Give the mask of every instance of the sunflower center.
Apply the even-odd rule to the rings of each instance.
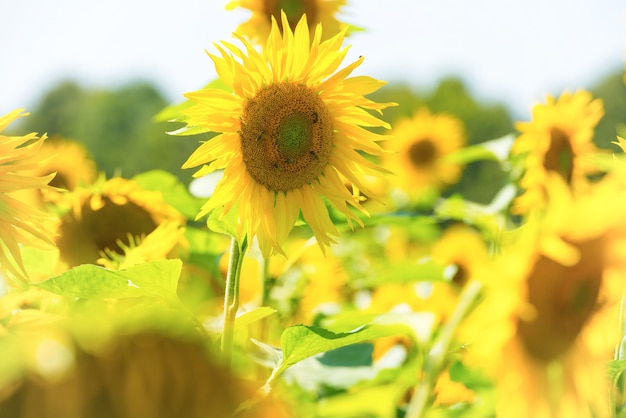
[[[92,210],[89,201],[81,207],[81,217],[76,219],[71,212],[63,217],[60,229],[60,235],[57,241],[57,245],[60,251],[61,258],[71,266],[88,263],[95,263],[100,257],[100,253],[106,249],[122,254],[124,253],[119,244],[129,245],[129,235],[134,236],[147,235],[155,229],[157,225],[147,210],[131,202],[120,205],[116,204],[109,197],[103,196],[104,205],[98,210]]]
[[[331,117],[325,104],[318,94],[304,85],[289,83],[271,84],[261,89],[253,98],[249,99],[243,110],[241,128],[241,139],[243,160],[251,177],[271,191],[277,192],[281,191],[286,192],[311,183],[321,174],[328,163],[333,145],[334,133]]]
[[[408,151],[409,158],[413,165],[418,166],[425,166],[433,163],[436,157],[437,151],[431,140],[429,138],[425,138],[413,143],[410,147]]]
[[[301,113],[295,113],[284,118],[281,122],[278,129],[278,138],[277,145],[278,151],[286,161],[294,161],[301,157],[305,154],[310,147],[312,136],[312,124],[311,120]]]
[[[282,33],[281,9],[285,12],[291,29],[294,30],[298,22],[304,13],[306,15],[309,28],[313,27],[317,23],[318,5],[318,0],[263,0],[263,10],[269,22],[271,22],[271,17],[274,16]]]
[[[469,272],[467,268],[462,264],[458,263],[460,264],[456,264],[457,269],[455,273],[452,278],[453,283],[457,284],[460,287],[464,287],[467,282],[468,282],[469,276]]]
[[[549,171],[554,171],[561,175],[569,184],[571,182],[573,167],[573,159],[574,155],[570,139],[568,134],[558,128],[552,128],[550,134],[550,146],[545,155],[544,160],[544,167]]]
[[[581,259],[578,264],[571,266],[564,266],[548,258],[542,256],[536,263],[528,279],[528,301],[536,308],[537,316],[530,321],[518,321],[518,335],[529,354],[538,360],[548,362],[557,358],[570,348],[588,320],[599,306],[598,295],[602,283],[603,255],[601,239],[596,239],[576,246],[581,253]]]

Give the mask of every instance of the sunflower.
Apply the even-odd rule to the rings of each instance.
[[[117,243],[123,254],[120,254],[108,248],[104,249],[100,255],[104,256],[97,260],[97,264],[113,270],[115,269],[119,270],[126,269],[134,265],[151,261],[167,259],[176,253],[175,249],[184,244],[184,230],[178,221],[164,221],[148,234],[137,237],[130,235],[127,237],[129,242],[127,246],[121,239]]]
[[[177,226],[184,224],[184,218],[177,210],[166,204],[160,193],[144,190],[136,183],[131,180],[120,178],[113,178],[106,181],[101,180],[89,188],[80,188],[74,191],[74,208],[63,216],[59,225],[59,235],[56,241],[62,261],[70,267],[85,263],[96,263],[102,256],[113,252],[121,255],[125,254],[124,248],[131,248],[134,242],[143,238],[154,231],[163,223],[177,224],[173,229],[177,231]],[[147,252],[156,251],[154,246]],[[162,242],[157,243],[160,249]]]
[[[342,176],[368,196],[373,196],[361,178],[365,175],[381,175],[385,170],[365,158],[361,152],[380,156],[384,151],[377,143],[383,136],[362,128],[390,126],[365,110],[382,110],[391,105],[373,102],[362,95],[375,91],[386,83],[364,76],[347,78],[350,73],[363,62],[363,57],[335,73],[347,52],[347,48],[341,49],[346,30],[321,43],[322,28],[319,24],[311,41],[306,18],[300,20],[293,33],[283,12],[281,16],[285,32],[281,35],[276,19],[272,19],[272,30],[265,46],[260,53],[241,37],[234,34],[245,45],[245,52],[230,43],[222,43],[232,54],[217,46],[221,56],[211,55],[220,78],[233,88],[233,93],[215,89],[205,89],[185,95],[195,103],[183,112],[189,129],[219,132],[217,136],[201,145],[184,164],[183,169],[204,165],[194,176],[198,177],[223,168],[224,176],[197,217],[202,217],[217,208],[225,213],[235,210],[240,221],[238,239],[257,237],[264,257],[283,252],[281,247],[301,212],[322,247],[329,245],[339,233],[328,215],[327,202],[347,217],[348,223],[362,223],[349,206],[362,210],[358,197],[352,195],[342,182]]]
[[[401,119],[395,124],[391,134],[394,138],[392,149],[395,152],[386,156],[385,161],[386,166],[393,169],[397,175],[393,180],[396,186],[412,200],[419,200],[434,192],[438,192],[448,185],[452,184],[458,180],[461,174],[462,167],[455,163],[446,162],[443,157],[461,148],[466,142],[466,135],[462,122],[454,116],[443,113],[437,114],[431,113],[427,108],[422,108],[410,118]]]
[[[204,341],[193,335],[179,335],[149,330],[116,335],[99,344],[87,344],[57,326],[11,340],[4,344],[11,347],[19,345],[19,353],[28,366],[23,376],[11,385],[0,386],[0,411],[2,415],[18,418],[142,417],[151,418],[229,416],[252,417],[291,417],[287,403],[272,395],[262,402],[239,412],[241,403],[254,396],[254,388],[251,383],[230,372],[212,356]]]
[[[0,135],[0,185],[0,264],[5,271],[21,279],[25,278],[26,274],[19,247],[20,244],[41,247],[52,245],[50,229],[53,221],[49,216],[25,203],[16,197],[14,193],[30,189],[42,189],[51,188],[48,184],[55,174],[44,176],[32,176],[26,173],[45,164],[45,159],[38,153],[46,138],[45,134],[39,137],[34,133],[23,136],[10,136]],[[19,109],[0,117],[0,133],[13,121],[28,114]]]
[[[88,155],[86,148],[80,143],[60,138],[49,138],[42,146],[39,152],[42,158],[47,161],[45,165],[38,166],[31,171],[32,175],[41,176],[54,173],[54,177],[49,184],[55,187],[38,190],[30,190],[27,198],[36,205],[41,207],[44,203],[51,203],[63,206],[69,204],[67,191],[71,191],[80,186],[88,185],[94,182],[97,176],[96,164]]]
[[[325,32],[321,40],[325,40],[347,28],[346,24],[339,21],[335,16],[346,3],[347,0],[233,0],[225,7],[230,10],[239,7],[249,9],[252,13],[251,18],[237,28],[236,32],[256,43],[262,43],[267,39],[272,27],[272,19],[276,20],[281,31],[287,26],[281,18],[281,13],[285,13],[289,28],[294,31],[299,20],[305,15],[311,36],[317,24],[322,24]]]
[[[624,255],[626,228],[622,215],[626,209],[623,181],[611,174],[575,199],[565,181],[558,173],[550,172],[547,178],[548,205],[542,219],[534,218],[526,225],[519,238],[507,251],[494,269],[493,280],[487,282],[486,297],[461,330],[462,338],[472,342],[468,351],[473,364],[482,364],[493,376],[497,386],[497,416],[516,417],[586,417],[609,416],[608,386],[605,363],[612,358],[614,347],[619,342],[616,305],[623,293],[622,281],[625,272]]]
[[[531,122],[517,122],[516,127],[521,133],[514,143],[511,151],[513,156],[524,155],[525,173],[518,183],[525,192],[515,200],[513,210],[517,213],[526,213],[532,208],[544,206],[546,195],[544,185],[549,172],[558,172],[573,190],[580,189],[585,183],[586,176],[598,170],[585,158],[599,151],[592,142],[594,129],[604,114],[603,105],[601,99],[594,99],[590,93],[585,91],[579,91],[573,94],[566,92],[557,99],[549,95],[545,104],[538,104],[533,109]]]

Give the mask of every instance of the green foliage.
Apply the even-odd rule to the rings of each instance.
[[[155,123],[154,116],[168,104],[154,86],[146,82],[135,82],[114,90],[85,88],[71,81],[64,81],[45,93],[38,104],[31,111],[31,116],[23,119],[20,131],[46,133],[51,137],[58,136],[83,143],[101,171],[105,171],[108,177],[118,174],[128,177],[153,169],[160,169],[173,173],[187,184],[191,179],[191,172],[180,169],[186,159],[197,146],[197,141],[167,135],[166,132],[172,130],[172,124],[163,122]]]
[[[626,86],[624,78],[624,70],[621,68],[611,72],[590,89],[593,96],[601,99],[604,105],[605,115],[596,127],[595,132],[594,141],[598,147],[609,149],[615,153],[618,149],[612,142],[616,140],[616,136],[619,132],[620,126],[626,125]]]
[[[136,265],[126,270],[112,271],[98,266],[87,264],[78,266],[59,275],[38,283],[34,286],[68,298],[83,298],[88,299],[97,298],[108,299],[112,298],[155,297],[161,298],[166,301],[173,301],[177,299],[176,292],[182,265],[181,260],[162,260]]]
[[[188,219],[194,219],[198,214],[205,199],[197,198],[193,196],[185,185],[175,176],[167,171],[159,170],[151,170],[134,176],[133,180],[144,190],[160,192],[167,204],[175,208]]]

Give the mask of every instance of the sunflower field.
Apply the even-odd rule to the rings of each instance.
[[[616,132],[597,139],[606,113],[604,101],[587,90],[566,91],[534,105],[529,120],[512,122],[496,108],[480,108],[468,98],[447,108],[436,100],[408,100],[405,90],[357,72],[365,57],[347,60],[350,37],[361,29],[336,17],[345,0],[278,1],[232,0],[225,9],[248,9],[251,18],[234,29],[232,40],[218,40],[206,51],[218,77],[174,104],[164,104],[150,115],[149,133],[162,127],[177,141],[150,147],[160,161],[152,167],[137,148],[131,151],[140,165],[128,177],[100,165],[124,153],[94,156],[83,143],[57,135],[26,131],[16,121],[47,120],[19,109],[0,117],[0,418],[440,418],[447,417],[626,418],[626,330],[624,306],[626,271],[626,144],[616,123],[601,132]],[[179,169],[194,176],[194,181],[182,181]],[[47,123],[62,122],[61,108]],[[443,88],[460,90],[452,79]],[[132,97],[150,94],[136,89]]]

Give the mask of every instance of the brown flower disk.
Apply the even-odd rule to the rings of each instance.
[[[302,84],[282,83],[267,86],[260,90],[256,96],[248,100],[243,111],[241,127],[241,136],[243,160],[249,173],[257,182],[266,186],[268,190],[276,192],[286,192],[311,183],[320,175],[330,159],[334,133],[331,117],[324,103],[317,93]]]

